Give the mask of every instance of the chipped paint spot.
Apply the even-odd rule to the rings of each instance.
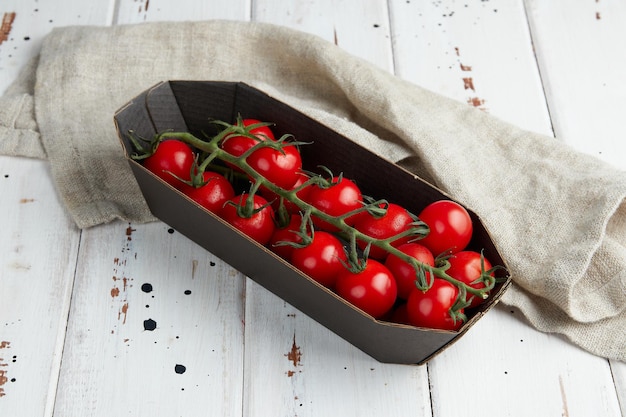
[[[0,370],[0,397],[2,397],[6,395],[3,387],[2,387],[8,380],[9,379],[5,376],[7,371],[3,369],[4,370]],[[5,349],[10,348],[10,344],[12,344],[8,341],[1,341],[0,344],[0,349]],[[9,366],[8,365],[8,364],[4,362],[4,358],[0,358],[0,366],[5,367]],[[15,362],[15,356],[12,358],[14,358],[13,362]]]
[[[130,241],[132,240],[132,233],[137,230],[135,229],[133,229],[130,225],[126,228],[126,232],[127,240]]]
[[[16,261],[16,262],[11,263],[10,266],[13,269],[20,271],[27,271],[31,269],[31,265],[29,264],[24,264]]]
[[[462,77],[464,84],[464,88],[466,89],[470,89],[474,91],[475,91],[475,89],[473,83],[473,79],[470,77],[464,77],[463,79]]]
[[[0,26],[0,44],[7,40],[12,29],[12,25],[14,21],[16,16],[16,12],[9,12],[3,14],[2,22]]]
[[[479,108],[484,105],[485,102],[486,101],[477,97],[470,97],[469,99],[468,97],[467,103],[475,107],[477,107]]]
[[[123,319],[122,324],[125,324],[126,322],[127,315],[128,309],[128,304],[127,302],[123,304],[120,310],[120,314],[118,314],[118,320],[123,314]]]
[[[6,376],[6,371],[4,370],[0,370],[0,397],[2,397],[6,395],[3,387],[2,387],[8,380],[8,378]]]
[[[286,354],[285,355],[288,359],[290,361],[293,363],[294,367],[299,366],[301,361],[302,355],[301,351],[299,346],[296,345],[295,334],[294,332],[292,346],[290,351]]]
[[[192,261],[192,280],[193,278],[194,280],[198,265],[198,260],[194,259]]]
[[[485,100],[475,96],[467,98],[467,103],[481,110],[487,110],[484,106]],[[470,90],[475,92],[476,90],[474,85],[474,81],[472,77],[463,76],[462,79],[465,90]],[[472,67],[468,65],[465,65],[459,62],[460,69],[464,72],[472,72]],[[460,50],[457,46],[454,49],[456,57],[460,57]]]
[[[563,409],[562,416],[565,417],[569,417],[569,413],[568,409],[567,400],[565,392],[565,389],[562,376],[559,375],[559,384],[561,396],[563,404]]]
[[[31,203],[35,201],[35,199],[29,198],[23,198],[19,200],[20,204],[22,204]]]

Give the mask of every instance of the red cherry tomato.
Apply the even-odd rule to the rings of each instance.
[[[482,272],[481,265],[481,254],[473,251],[462,251],[453,255],[448,259],[450,266],[446,272],[448,275],[473,287],[478,289],[486,287],[483,282],[473,283],[473,282],[480,278]],[[485,301],[477,296],[474,296],[469,307],[470,308],[475,307]],[[484,270],[487,271],[491,269],[492,265],[487,259],[483,257],[484,261]],[[468,301],[472,297],[472,293],[467,293],[467,297]]]
[[[198,187],[185,186],[182,190],[186,195],[203,207],[212,212],[218,215],[222,209],[225,202],[235,196],[235,192],[230,182],[221,174],[214,172],[207,171],[203,173],[203,183],[205,184]]]
[[[261,175],[270,182],[279,187],[288,190],[292,188],[299,179],[302,167],[302,161],[300,153],[296,146],[285,143],[281,150],[265,147],[255,150],[247,159],[248,164]]]
[[[359,215],[353,227],[359,231],[368,236],[379,239],[386,239],[397,235],[411,228],[414,220],[408,211],[403,207],[393,203],[389,203],[385,214],[381,217],[376,217],[366,211],[363,215]],[[372,245],[370,248],[369,257],[379,260],[384,260],[388,254],[384,249]],[[391,243],[392,246],[397,247],[410,240],[412,236],[407,236],[396,240]],[[366,242],[357,239],[358,246],[363,250],[366,246]]]
[[[317,185],[312,185],[305,200],[314,207],[327,214],[333,216],[340,216],[362,207],[362,202],[363,198],[360,190],[354,182],[344,177],[333,177],[332,180],[333,185],[327,188],[323,188]],[[319,229],[335,232],[339,229],[313,215],[312,219],[315,226]],[[352,225],[356,219],[354,215],[345,220],[348,225]]]
[[[417,278],[415,270],[411,264],[392,254],[386,258],[385,264],[395,277],[398,289],[398,297],[406,301],[410,294],[416,287],[415,282]],[[424,246],[420,244],[411,242],[401,245],[397,249],[406,254],[414,258],[424,264],[434,267],[435,262],[432,253]],[[426,283],[431,281],[430,273],[426,272]]]
[[[419,219],[428,225],[430,229],[430,233],[419,242],[430,249],[435,258],[443,253],[455,253],[464,250],[472,238],[473,228],[472,221],[467,210],[457,203],[449,200],[441,200],[430,204],[418,215]]]
[[[393,309],[389,321],[394,323],[405,324],[410,324],[408,316],[408,311],[406,303],[402,303]]]
[[[300,229],[302,222],[302,217],[298,214],[292,214],[290,218],[289,224],[283,227],[276,227],[272,236],[268,244],[269,248],[284,259],[290,259],[295,248],[294,246],[283,244],[282,243],[290,242],[295,243],[300,243],[302,240],[301,236],[297,233]]]
[[[220,212],[220,216],[227,222],[237,229],[262,245],[266,245],[269,241],[274,231],[275,226],[274,224],[272,208],[264,198],[256,194],[253,197],[253,208],[258,211],[251,213],[247,213],[242,217],[238,212],[238,206],[244,206],[249,195],[245,194],[241,194],[234,197],[227,201]]]
[[[221,148],[234,156],[240,156],[255,145],[260,141],[269,140],[274,140],[274,135],[271,129],[267,126],[261,126],[248,131],[258,139],[256,140],[249,137],[234,133],[225,137],[222,141]],[[262,123],[258,120],[254,119],[243,119],[242,123],[244,128],[255,124]]]
[[[379,318],[386,314],[393,306],[395,302],[397,294],[397,289],[395,279],[389,270],[381,263],[373,259],[367,259],[365,269],[359,272],[355,272],[345,269],[338,275],[335,287],[337,294],[352,304],[375,318]]]
[[[342,244],[340,240],[332,234],[324,231],[315,231],[312,240],[310,244],[301,248],[294,248],[291,257],[291,264],[321,284],[329,288],[334,288],[338,274],[346,269],[343,262],[348,260]]]
[[[181,188],[186,184],[182,181],[189,181],[191,177],[191,172],[194,162],[194,154],[190,146],[181,141],[172,139],[167,139],[159,143],[154,153],[143,161],[144,168],[145,167],[163,180],[176,188]]]
[[[407,313],[410,324],[414,326],[434,329],[453,330],[458,330],[464,323],[460,320],[455,321],[450,313],[450,309],[454,304],[458,295],[458,289],[452,284],[440,278],[435,278],[432,287],[425,291],[415,288],[411,293],[407,301]]]

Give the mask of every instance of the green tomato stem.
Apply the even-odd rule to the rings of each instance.
[[[373,238],[348,225],[345,220],[356,214],[373,208],[377,209],[382,200],[371,202],[360,208],[340,216],[332,216],[320,210],[299,198],[297,192],[313,184],[326,187],[334,185],[320,175],[313,175],[303,184],[294,190],[286,190],[267,180],[247,163],[248,156],[258,149],[265,147],[280,149],[284,146],[295,146],[295,144],[281,141],[259,141],[241,156],[234,156],[220,148],[220,143],[231,134],[241,134],[255,138],[240,127],[221,123],[226,128],[207,142],[188,132],[167,132],[158,136],[157,141],[166,138],[177,139],[183,141],[208,155],[198,168],[201,170],[206,169],[210,163],[218,159],[239,168],[253,180],[251,195],[262,185],[273,193],[294,204],[309,217],[314,216],[336,227],[349,243],[348,259],[349,267],[356,269],[364,268],[367,259],[359,258],[356,241],[363,241],[368,246],[372,245],[378,247],[410,264],[416,272],[416,287],[425,292],[432,286],[434,277],[444,279],[459,288],[459,296],[451,314],[455,318],[463,318],[461,310],[469,304],[465,299],[467,293],[482,299],[486,299],[498,280],[490,274],[497,268],[484,272],[484,263],[479,281],[485,283],[483,288],[475,288],[446,274],[449,264],[446,260],[442,266],[435,267],[425,264],[395,248],[392,244],[397,239],[408,236],[416,236],[416,240],[425,235],[424,224],[418,220],[412,228],[397,235],[386,239]],[[429,272],[432,280],[426,280]]]

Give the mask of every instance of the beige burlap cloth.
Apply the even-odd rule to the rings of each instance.
[[[73,27],[57,29],[45,39],[39,57],[28,66],[0,100],[0,153],[48,159],[60,197],[78,226],[83,228],[117,219],[134,222],[153,221],[124,158],[112,122],[113,113],[135,95],[159,81],[175,79],[244,81],[269,93],[427,179],[479,214],[510,267],[514,283],[502,301],[520,309],[537,330],[558,333],[598,356],[626,361],[626,173],[569,148],[559,140],[524,131],[464,104],[455,102],[397,78],[318,38],[284,28],[262,24],[214,21],[191,23],[154,23],[113,27]]]

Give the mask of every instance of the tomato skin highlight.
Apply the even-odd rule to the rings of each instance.
[[[219,214],[224,220],[243,233],[252,239],[263,245],[267,245],[275,229],[273,214],[271,207],[265,199],[256,193],[253,197],[254,201],[254,210],[265,207],[248,218],[239,216],[237,210],[237,206],[244,205],[248,196],[247,194],[241,194],[232,198],[225,203]]]
[[[338,295],[375,318],[380,318],[390,311],[394,304],[397,296],[397,289],[395,280],[391,272],[381,263],[373,259],[367,259],[366,267],[363,271],[355,272],[345,269],[338,275],[335,288]]]
[[[426,328],[448,330],[458,330],[464,323],[460,320],[454,320],[450,314],[450,309],[454,304],[458,295],[458,289],[452,284],[440,278],[435,278],[432,287],[425,291],[415,288],[408,297],[407,304],[407,312],[409,323],[414,326]]]
[[[221,148],[233,156],[240,156],[250,149],[260,141],[271,140],[275,139],[274,135],[271,129],[266,126],[262,126],[250,130],[250,133],[254,135],[258,140],[245,136],[234,134],[230,134],[223,139],[221,143]],[[242,119],[243,126],[246,127],[255,124],[262,123],[258,120],[254,119]]]
[[[347,256],[344,250],[342,242],[332,234],[321,230],[314,232],[312,242],[307,246],[300,248],[294,248],[291,255],[291,264],[303,272],[322,285],[328,288],[334,288],[338,275],[346,269],[343,263],[347,261]]]
[[[173,139],[166,139],[158,144],[154,153],[143,161],[143,166],[163,180],[174,187],[180,189],[186,185],[183,181],[189,181],[191,177],[191,172],[194,162],[194,154],[190,146],[181,141]]]
[[[393,237],[411,228],[414,220],[406,209],[397,204],[389,203],[386,212],[383,216],[378,218],[371,214],[366,212],[358,216],[354,226],[360,232],[370,237],[378,239],[384,239]],[[383,260],[387,257],[388,252],[381,248],[372,245],[370,248],[369,257],[379,260]],[[407,242],[411,239],[410,235],[391,242],[392,247],[397,247]],[[358,246],[362,249],[366,248],[366,243],[361,240],[357,240]]]
[[[481,254],[473,251],[462,251],[453,255],[448,259],[450,266],[446,272],[448,275],[474,288],[480,289],[485,287],[484,283],[481,282],[472,284],[472,282],[479,278],[481,275]],[[474,296],[469,307],[468,308],[476,307],[485,301],[477,296]],[[491,269],[492,265],[487,259],[483,257],[484,261],[484,268],[486,272]],[[468,301],[473,295],[468,292],[466,296]]]
[[[302,169],[302,161],[300,153],[297,147],[286,143],[281,150],[264,147],[256,150],[248,156],[247,161],[252,168],[270,182],[279,187],[287,190],[291,189],[298,180]]]
[[[270,141],[276,140],[272,130],[267,126],[260,126],[249,131],[250,134],[254,135],[256,139],[238,134],[234,133],[228,135],[220,142],[220,148],[233,156],[238,157],[242,155],[261,141],[272,140]],[[242,122],[243,126],[246,127],[255,124],[261,123],[258,119],[243,119]],[[239,173],[243,171],[240,168],[230,163],[225,163]]]
[[[326,214],[337,217],[362,207],[362,194],[359,188],[353,181],[343,177],[333,177],[332,180],[333,185],[327,188],[323,188],[316,185],[311,186],[305,201]],[[338,232],[338,228],[322,220],[315,216],[311,217],[316,228],[332,232]],[[352,216],[345,219],[346,224],[353,225],[358,216]]]
[[[415,282],[417,278],[415,270],[412,265],[396,256],[391,254],[385,259],[385,264],[395,277],[398,289],[398,298],[407,300],[410,294],[416,287]],[[434,267],[436,263],[431,252],[424,246],[418,243],[410,242],[397,247],[398,250],[414,258],[424,264]],[[426,282],[430,282],[431,278],[431,274],[426,271]]]
[[[235,192],[231,183],[222,175],[218,173],[210,171],[203,172],[203,181],[205,184],[199,187],[186,186],[181,189],[187,196],[208,210],[218,215],[223,207],[224,203],[235,196]]]
[[[427,236],[420,240],[420,243],[430,249],[434,256],[436,257],[444,253],[455,253],[464,250],[467,246],[472,238],[473,228],[472,221],[466,209],[459,204],[450,200],[441,200],[432,203],[425,207],[418,216],[420,220],[427,224],[430,228],[430,232]]]

